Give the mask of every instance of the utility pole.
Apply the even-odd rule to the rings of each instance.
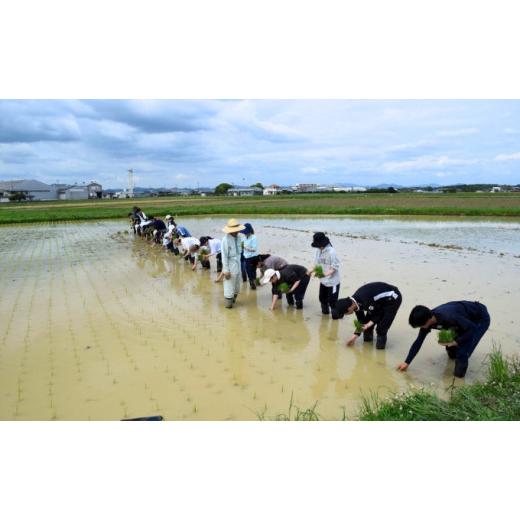
[[[128,192],[127,194],[129,198],[133,198],[134,196],[134,180],[133,169],[129,169],[128,172]]]

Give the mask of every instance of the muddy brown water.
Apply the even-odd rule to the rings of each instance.
[[[455,299],[482,300],[489,308],[493,324],[471,359],[466,383],[483,377],[485,357],[495,343],[507,354],[519,352],[518,324],[519,224],[514,222],[473,221],[473,225],[454,232],[453,220],[443,227],[438,220],[422,221],[435,228],[438,240],[424,239],[424,228],[417,224],[421,220],[251,218],[262,251],[277,253],[294,263],[312,266],[313,254],[310,243],[313,230],[328,230],[342,262],[342,296],[346,296],[365,282],[381,280],[396,284],[403,292],[404,302],[391,330],[385,352],[360,342],[350,349],[343,344],[354,328],[350,317],[336,322],[320,314],[317,281],[311,281],[302,312],[282,305],[273,312],[269,310],[271,295],[267,287],[252,292],[245,283],[236,308],[230,311],[223,308],[221,285],[214,283],[215,270],[192,272],[187,264],[161,249],[127,233],[127,222],[109,221],[0,227],[0,418],[5,420],[92,419],[114,419],[161,414],[167,419],[256,419],[260,413],[268,417],[287,412],[292,395],[294,405],[303,408],[314,406],[323,419],[336,419],[357,414],[362,394],[404,391],[412,386],[426,386],[445,396],[453,382],[453,365],[431,334],[407,373],[396,372],[395,366],[403,360],[416,334],[407,324],[408,312],[417,303],[433,306]],[[208,234],[220,237],[225,218],[182,219],[194,235]]]

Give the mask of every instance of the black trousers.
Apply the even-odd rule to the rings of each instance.
[[[452,352],[451,356],[448,348],[446,349],[451,359],[454,353],[455,361],[454,376],[459,377],[464,377],[468,367],[470,357],[490,325],[490,317],[486,307],[481,304],[481,316],[476,330],[473,335],[466,344],[458,345]]]
[[[336,304],[339,297],[340,283],[332,287],[328,287],[320,283],[319,292],[319,300],[321,304],[323,311],[328,310],[329,306],[332,310]]]
[[[217,253],[216,255],[217,271],[219,274],[222,270],[222,257],[221,253]],[[201,263],[202,267],[206,269],[210,269],[211,268],[210,261],[209,259],[205,260],[202,260]]]
[[[304,298],[310,279],[309,275],[304,275],[304,276],[300,281],[300,283],[293,293],[292,293],[297,304],[302,302]]]
[[[256,279],[256,273],[258,261],[258,256],[253,256],[255,257],[245,258],[245,265],[248,278],[250,282],[254,282]]]
[[[297,305],[303,301],[310,279],[309,275],[305,275],[300,281],[300,283],[293,293],[286,293],[287,302],[289,305],[293,305],[296,302]],[[277,294],[280,299],[282,296],[282,292],[278,292]]]
[[[392,300],[386,302],[382,309],[382,315],[378,316],[377,320],[375,322],[375,326],[377,335],[385,337],[394,320],[397,313],[402,302],[402,297],[400,293],[398,293],[398,298],[392,301]],[[369,322],[372,318],[369,311],[366,316]],[[373,326],[372,328],[368,330],[373,330]]]

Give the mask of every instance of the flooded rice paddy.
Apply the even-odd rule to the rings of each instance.
[[[252,292],[245,283],[235,309],[223,309],[222,285],[214,283],[215,270],[192,272],[189,265],[163,250],[129,234],[126,221],[109,221],[0,227],[0,420],[55,419],[116,419],[161,414],[167,419],[255,419],[261,414],[268,418],[287,411],[292,394],[295,405],[304,408],[314,406],[323,418],[335,419],[356,414],[362,393],[404,391],[412,385],[426,385],[445,396],[453,382],[453,365],[431,334],[407,373],[396,372],[395,366],[404,359],[415,334],[406,322],[411,308],[418,303],[433,306],[455,299],[480,300],[488,306],[492,320],[490,329],[472,356],[466,382],[482,377],[485,357],[495,343],[507,354],[518,352],[518,285],[520,262],[520,222],[511,220],[339,218],[252,218],[261,251],[279,254],[290,262],[311,266],[314,255],[310,246],[312,231],[327,230],[343,264],[341,295],[346,296],[366,282],[382,280],[399,286],[404,302],[391,330],[385,352],[360,342],[350,349],[343,344],[353,330],[352,318],[334,321],[320,313],[317,281],[311,280],[302,311],[284,306],[269,311],[271,296],[268,286]],[[220,237],[225,218],[182,219],[182,223],[196,236],[204,234]]]

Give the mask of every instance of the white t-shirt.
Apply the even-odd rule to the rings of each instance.
[[[211,255],[215,255],[221,252],[221,240],[219,239],[210,239],[209,241],[208,239],[208,244],[210,252]]]
[[[199,245],[200,247],[200,240],[195,237],[188,237],[184,238],[181,238],[181,247],[184,253],[185,251],[189,252],[190,247],[194,245]]]

